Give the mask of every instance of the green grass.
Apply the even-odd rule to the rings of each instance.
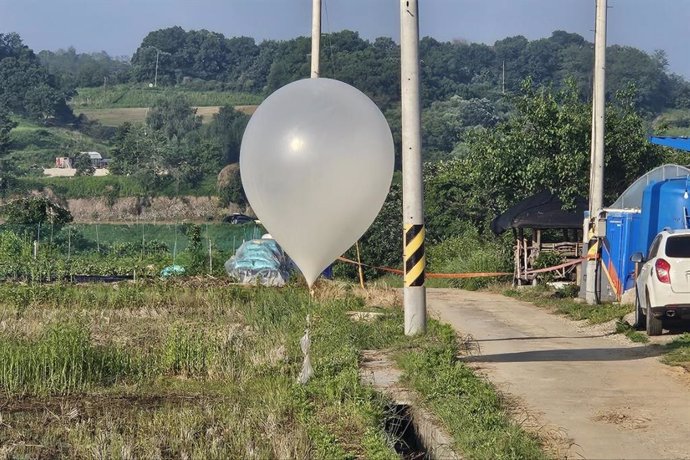
[[[311,300],[305,288],[292,286],[282,289],[237,287],[216,279],[83,286],[0,284],[0,354],[0,389],[3,393],[3,428],[0,432],[0,452],[11,457],[224,458],[396,458],[391,437],[383,431],[389,400],[359,382],[359,361],[363,349],[398,349],[408,383],[420,391],[426,405],[440,417],[467,458],[544,458],[537,441],[509,420],[504,403],[490,386],[456,359],[458,347],[453,331],[432,321],[427,335],[412,340],[402,335],[402,311],[397,307],[370,305],[349,293],[349,288],[327,283],[317,286],[317,300]],[[306,386],[296,382],[303,358],[299,343],[309,314],[311,318],[311,358],[315,374]],[[372,323],[348,320],[348,310],[382,312]]]
[[[686,332],[669,343],[664,346],[665,355],[662,358],[662,362],[669,365],[680,366],[690,371],[690,333]]]
[[[646,334],[636,330],[636,329],[626,322],[619,319],[616,324],[616,333],[624,334],[629,339],[633,342],[638,343],[649,343],[649,338]]]
[[[544,286],[537,287],[526,287],[519,289],[508,289],[503,291],[504,295],[528,302],[532,303],[537,306],[548,309],[577,321],[586,320],[593,324],[598,324],[621,318],[633,311],[633,305],[613,303],[604,303],[597,305],[589,305],[583,302],[577,302],[573,298],[569,297],[570,293],[563,293]]]
[[[653,123],[654,134],[661,136],[690,136],[690,110],[686,109],[674,109],[663,113],[656,118]]]
[[[144,107],[137,107],[135,108],[118,108],[96,109],[80,109],[79,112],[87,116],[88,119],[100,122],[103,126],[118,127],[127,122],[132,123],[145,123],[148,112],[148,108]],[[195,107],[197,115],[202,117],[202,123],[208,123],[212,121],[215,114],[219,112],[220,106],[203,106],[199,107]],[[247,112],[251,106],[235,106],[239,109]]]
[[[36,340],[19,340],[8,338],[0,338],[0,386],[7,395],[38,394],[62,394],[81,393],[95,385],[103,385],[118,381],[121,376],[140,372],[131,356],[113,347],[97,347],[93,345],[87,333],[78,327],[60,325],[49,328]]]
[[[466,458],[481,459],[548,459],[536,437],[526,434],[518,424],[510,420],[506,412],[506,404],[491,385],[477,376],[465,364],[456,360],[459,352],[455,331],[446,325],[430,321],[428,336],[417,340],[415,344],[400,352],[397,360],[404,371],[404,380],[422,395],[425,404],[437,416],[452,435],[457,446]]]
[[[65,149],[78,147],[87,150],[99,151],[107,156],[109,149],[106,145],[78,132],[58,127],[48,127],[23,120],[19,120],[20,124],[10,132],[11,144],[9,158],[14,159],[21,168],[32,170],[40,175],[42,167],[54,167],[56,156],[66,156],[76,153]]]
[[[262,100],[261,96],[248,93],[217,91],[205,91],[187,90],[183,88],[166,87],[152,88],[130,85],[119,85],[106,88],[78,88],[77,95],[69,103],[77,113],[82,109],[136,108],[152,106],[161,97],[184,96],[192,106],[223,106],[258,105]]]

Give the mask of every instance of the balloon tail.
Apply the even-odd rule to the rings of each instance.
[[[310,315],[307,315],[307,327],[304,335],[300,340],[300,346],[302,351],[304,355],[303,365],[300,373],[298,378],[298,382],[303,385],[307,383],[313,375],[314,371],[310,359],[310,348],[311,344],[310,333]]]

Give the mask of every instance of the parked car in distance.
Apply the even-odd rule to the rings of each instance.
[[[230,215],[223,218],[223,222],[234,224],[242,224],[255,222],[255,219],[249,216],[239,213],[234,213]]]
[[[651,244],[646,261],[641,253],[632,254],[631,260],[640,264],[636,281],[636,291],[635,308],[636,326],[640,329],[645,329],[648,335],[660,335],[664,325],[690,318],[690,229],[682,230],[664,230],[657,235]]]

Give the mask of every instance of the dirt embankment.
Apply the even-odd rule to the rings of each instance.
[[[73,217],[75,222],[111,221],[129,221],[136,220],[153,221],[208,220],[212,219],[216,220],[232,213],[245,211],[235,204],[224,208],[219,207],[217,197],[202,197],[186,196],[184,197],[163,197],[147,198],[127,197],[110,201],[105,198],[69,199],[66,203]]]

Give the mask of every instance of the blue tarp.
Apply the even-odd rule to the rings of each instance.
[[[179,276],[184,275],[185,271],[184,267],[174,264],[176,265],[171,265],[164,268],[161,272],[161,277],[166,278],[173,276]]]
[[[268,286],[283,286],[288,280],[291,267],[291,261],[276,242],[271,239],[257,239],[248,241],[242,244],[234,256],[225,263],[225,269],[231,277],[244,284],[260,284]]]
[[[686,137],[661,137],[653,136],[649,139],[651,143],[664,146],[686,151],[690,151],[690,138]]]

